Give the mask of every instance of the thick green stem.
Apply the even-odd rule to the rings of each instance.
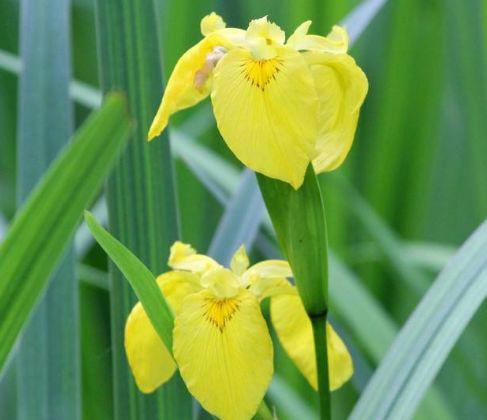
[[[326,312],[324,315],[311,317],[315,345],[318,385],[318,391],[320,410],[320,420],[326,420],[331,419],[331,405],[329,387],[328,365],[326,327],[327,317]]]

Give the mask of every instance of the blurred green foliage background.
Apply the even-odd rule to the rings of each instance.
[[[398,326],[402,325],[422,296],[411,284],[411,272],[419,273],[425,284],[430,283],[448,257],[487,216],[487,119],[484,114],[487,101],[487,2],[483,0],[391,0],[385,4],[353,47],[351,53],[368,76],[370,87],[361,115],[354,146],[345,164],[334,173],[322,176],[331,248],[377,300]],[[312,32],[324,35],[360,2],[355,0],[260,1],[256,0],[156,0],[160,52],[166,79],[181,54],[200,39],[199,24],[201,17],[213,10],[221,14],[229,26],[246,27],[250,19],[267,15],[289,34],[304,20],[313,20]],[[85,420],[112,418],[110,323],[107,291],[91,284],[98,276],[105,282],[106,256],[93,244],[83,261],[77,276],[92,281],[80,283],[83,413]],[[479,311],[450,356],[435,384],[454,418],[482,419],[487,417],[487,312],[485,307]],[[203,251],[207,250],[223,211],[222,206],[182,160],[176,159],[176,180],[183,240]],[[5,226],[16,212],[16,154],[18,95],[18,76],[0,65],[0,222]],[[99,84],[94,2],[90,0],[72,0],[71,5],[71,39],[72,77],[97,88]],[[181,113],[172,122],[191,135],[198,132],[197,141],[216,152],[233,165],[240,165],[226,148],[215,127],[208,102]],[[346,339],[358,356],[356,380],[332,395],[336,418],[344,418],[350,411],[365,380],[377,363],[355,338],[353,330],[337,317]],[[19,2],[11,0],[0,0],[0,50],[19,56]],[[312,390],[278,347],[277,369],[283,382],[313,409],[316,403]],[[16,411],[15,374],[2,377],[0,388],[0,417],[12,419]],[[83,122],[91,110],[77,103],[75,109],[76,128]],[[203,124],[198,127],[187,124],[194,117]],[[372,334],[369,341],[380,339]],[[253,258],[261,258],[256,250]]]

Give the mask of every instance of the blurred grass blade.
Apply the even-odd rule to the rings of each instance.
[[[275,375],[268,391],[268,396],[277,406],[291,418],[295,419],[318,420],[318,414],[297,394],[295,390],[288,385],[276,372]]]
[[[354,214],[368,233],[379,246],[381,251],[404,282],[419,296],[423,295],[429,284],[428,276],[415,265],[411,263],[408,253],[404,249],[402,243],[391,230],[374,211],[372,207],[362,198],[352,185],[347,182],[344,177],[334,176],[329,178],[340,190],[345,200],[349,203],[348,207]]]
[[[209,254],[222,264],[229,266],[231,258],[238,248],[244,243],[248,251],[250,251],[265,213],[265,208],[254,173],[246,168],[242,174],[240,184],[232,197],[226,205],[226,209],[224,214],[213,237],[209,250]]]
[[[152,273],[158,274],[165,271],[170,246],[179,237],[178,214],[176,204],[171,154],[167,132],[149,144],[147,140],[148,128],[157,109],[163,92],[162,71],[160,62],[154,2],[143,0],[96,0],[95,5],[101,82],[103,91],[119,89],[127,93],[130,112],[136,123],[136,129],[120,162],[116,167],[107,185],[106,196],[108,211],[109,231],[145,264]],[[137,299],[130,286],[116,267],[110,263],[109,278],[110,290],[114,401],[114,417],[120,419],[173,418],[183,420],[191,418],[192,412],[191,398],[178,373],[163,387],[151,395],[142,394],[137,388],[126,359],[124,348],[124,329],[126,318]]]
[[[95,109],[100,107],[102,102],[102,95],[100,91],[94,87],[80,81],[72,79],[69,84],[69,94],[71,99],[88,108]],[[20,74],[23,68],[22,61],[19,57],[4,50],[0,50],[0,69],[6,70],[12,73]]]
[[[407,418],[411,417],[453,346],[487,295],[487,223],[485,221],[464,244],[440,274],[400,332],[356,405],[352,414],[352,419]]]
[[[381,9],[388,0],[364,0],[350,12],[340,24],[346,28],[349,36],[351,46],[360,36],[367,27],[371,21]]]
[[[0,248],[0,369],[2,368],[15,340],[47,283],[48,279],[64,250],[66,244],[74,232],[83,210],[93,198],[121,148],[128,134],[130,126],[125,109],[125,102],[120,94],[113,94],[108,97],[104,106],[80,128],[74,137],[73,141],[55,161],[31,194],[14,220]]]
[[[124,246],[106,231],[94,218],[87,210],[85,213],[85,220],[90,230],[97,241],[129,282],[147,314],[156,331],[163,341],[170,352],[172,351],[172,341],[173,319],[172,312],[165,300],[157,284],[154,276],[146,266],[133,254]]]
[[[48,2],[33,0],[22,0],[20,4],[21,53],[24,64],[20,75],[18,136],[17,143],[17,196],[19,205],[23,202],[58,153],[69,139],[73,130],[73,113],[68,91],[71,72],[69,0],[55,0]],[[46,292],[22,333],[22,337],[17,350],[17,360],[18,418],[27,420],[33,418],[61,420],[66,418],[79,419],[81,414],[81,390],[80,386],[78,285],[76,280],[73,248],[66,246],[65,256],[56,268]]]
[[[397,333],[398,328],[395,322],[355,275],[330,251],[329,255],[330,271],[330,279],[329,288],[331,313],[338,318],[342,326],[347,328],[353,335],[355,342],[375,364],[379,363],[392,343]],[[445,420],[454,419],[442,396],[436,388],[431,388],[427,394],[415,417],[419,420],[440,419]],[[258,246],[267,258],[280,258],[279,250],[269,243],[263,247],[259,238]]]

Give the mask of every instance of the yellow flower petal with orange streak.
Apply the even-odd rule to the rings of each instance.
[[[255,413],[265,394],[273,375],[273,351],[271,339],[257,299],[247,291],[242,289],[235,297],[228,299],[216,299],[210,291],[206,290],[186,297],[180,312],[175,319],[174,338],[174,355],[179,367],[181,375],[191,393],[207,411],[223,420],[239,420],[250,419]]]
[[[368,84],[366,76],[356,64],[352,57],[346,54],[331,54],[316,52],[307,52],[303,54],[310,67],[320,102],[320,107],[318,116],[320,129],[316,144],[318,155],[313,161],[314,170],[318,173],[335,169],[344,161],[352,145],[357,125],[360,109],[368,90]]]
[[[226,143],[240,161],[250,168],[267,176],[290,183],[296,189],[302,184],[307,166],[316,153],[314,146],[318,132],[317,112],[318,108],[318,99],[309,69],[301,54],[290,48],[283,46],[277,46],[277,56],[269,60],[255,60],[250,51],[240,48],[232,49],[220,60],[215,69],[211,98],[218,127]]]
[[[314,389],[317,389],[317,378],[314,341],[311,322],[308,317],[300,299],[297,294],[282,294],[272,296],[270,306],[272,323],[277,333],[280,342],[287,353]],[[350,355],[344,343],[328,322],[326,330],[330,389],[334,390],[342,386],[353,375],[353,363]]]
[[[209,95],[212,83],[212,75],[214,64],[213,60],[208,60],[208,56],[216,48],[222,47],[226,49],[230,49],[236,44],[243,42],[245,31],[233,28],[226,28],[212,32],[206,37],[194,46],[184,53],[177,63],[169,79],[159,108],[149,130],[148,136],[148,140],[151,140],[160,134],[166,127],[170,116],[178,111],[195,105]]]
[[[128,361],[137,385],[142,392],[147,393],[152,392],[172,377],[176,369],[176,365],[170,353],[159,337],[142,306],[140,302],[135,305],[126,321],[125,332],[125,348]],[[198,292],[201,288],[198,282],[198,277],[192,273],[170,272],[158,277],[157,282],[166,299],[174,312],[178,313],[182,300],[187,294]]]

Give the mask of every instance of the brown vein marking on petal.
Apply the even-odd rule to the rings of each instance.
[[[219,299],[213,298],[206,298],[204,305],[205,315],[205,319],[211,323],[216,327],[222,332],[227,324],[231,320],[235,313],[239,310],[239,306],[240,302],[238,298]]]

